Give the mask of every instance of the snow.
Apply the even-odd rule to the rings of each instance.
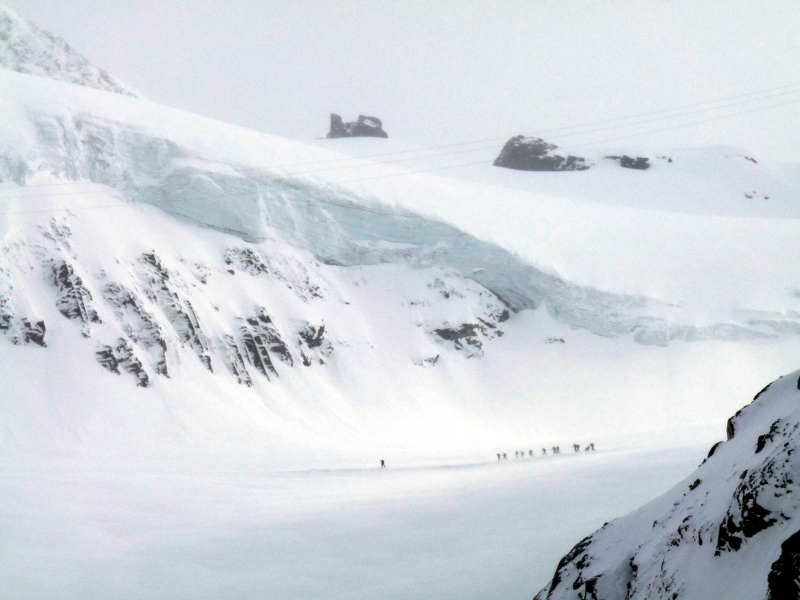
[[[0,5],[0,66],[20,72],[38,75],[98,89],[133,96],[137,95],[105,71],[95,66],[74,50],[62,39],[24,19],[6,6]]]
[[[607,165],[586,172],[562,174],[498,173],[506,170],[489,166],[473,169],[473,178],[485,177],[489,183],[471,183],[434,174],[405,174],[401,177],[380,177],[399,173],[395,166],[369,168],[369,179],[344,178],[326,169],[293,176],[279,165],[340,159],[340,154],[240,129],[149,103],[4,72],[4,87],[15,91],[3,104],[3,139],[14,140],[6,146],[7,175],[22,183],[29,170],[49,170],[58,177],[90,179],[111,185],[130,197],[252,240],[263,239],[272,227],[287,239],[324,258],[347,264],[366,259],[360,249],[353,256],[353,242],[376,237],[395,243],[415,243],[425,255],[469,272],[495,265],[477,280],[526,306],[539,304],[543,295],[567,294],[555,309],[575,325],[611,336],[644,327],[648,343],[663,343],[673,337],[759,337],[775,331],[749,327],[752,311],[766,311],[775,320],[793,319],[800,279],[795,265],[783,259],[799,232],[793,200],[797,178],[787,169],[752,164],[739,153],[711,149],[703,153],[676,154],[674,163],[659,162],[645,174]],[[513,186],[498,185],[501,177],[514,177]],[[754,190],[771,198],[744,198]],[[617,295],[595,297],[592,288]],[[378,254],[369,260],[395,260]],[[601,312],[587,320],[579,314]],[[674,180],[686,181],[681,188],[671,184]]]
[[[700,466],[667,492],[627,515],[594,532],[586,544],[561,565],[562,570],[540,596],[549,600],[572,599],[584,591],[582,582],[594,580],[598,595],[607,599],[657,600],[677,597],[693,600],[715,597],[766,598],[767,575],[780,553],[781,544],[798,529],[793,519],[798,509],[795,480],[798,467],[796,457],[798,421],[799,370],[777,379],[756,395],[752,402],[736,413],[729,422],[728,440],[717,447]]]
[[[62,206],[62,199],[37,197],[15,196],[3,236],[10,278],[0,278],[13,287],[19,313],[48,323],[47,348],[0,344],[0,377],[15,384],[0,397],[5,422],[0,437],[7,465],[32,452],[47,461],[69,456],[92,461],[100,448],[102,457],[124,462],[129,457],[177,455],[187,460],[217,461],[259,456],[273,468],[362,464],[383,453],[391,460],[440,460],[467,455],[493,456],[498,445],[540,445],[574,439],[618,443],[619,436],[652,430],[652,440],[667,439],[669,430],[717,424],[735,409],[742,392],[759,386],[778,369],[790,369],[800,345],[792,335],[780,340],[676,342],[665,347],[642,345],[630,337],[604,337],[571,328],[542,309],[522,311],[500,326],[506,335],[485,340],[480,357],[470,358],[429,334],[434,329],[473,321],[499,302],[484,288],[451,268],[398,262],[342,266],[322,264],[307,252],[277,239],[247,245],[234,235],[180,221],[149,205],[111,203],[107,195],[69,196],[72,213],[20,213],[36,201],[37,209]],[[267,382],[258,375],[252,388],[238,384],[227,369],[220,338],[237,329],[240,317],[251,315],[255,304],[265,305],[278,329],[289,341],[298,321],[324,325],[335,350],[325,365],[287,367],[277,363],[278,376]],[[128,335],[102,290],[111,281],[134,291],[160,328],[167,345],[168,379],[155,374],[144,346],[134,343],[154,383],[144,391],[126,377],[102,370],[93,354],[98,346]],[[190,300],[208,342],[214,373],[208,373],[158,303],[147,299],[153,289],[144,281],[141,255],[153,251],[169,269],[175,292]],[[89,288],[102,323],[89,323],[89,339],[56,309],[48,261],[68,260]],[[231,248],[250,248],[271,261],[271,275],[231,274],[224,258]],[[65,241],[53,241],[52,220],[71,233]],[[440,356],[433,368],[418,367],[419,360]],[[321,298],[308,297],[308,285],[319,286]],[[566,344],[546,344],[548,337],[564,338]]]
[[[0,570],[5,592],[20,600],[57,596],[66,600],[96,597],[166,599],[179,598],[214,599],[269,598],[302,599],[321,596],[334,599],[399,598],[526,598],[551,575],[556,561],[578,536],[659,493],[699,461],[703,450],[695,446],[656,450],[632,449],[521,460],[500,464],[474,464],[405,468],[389,463],[389,468],[271,472],[247,464],[225,470],[201,471],[170,466],[65,470],[3,470],[0,481],[3,509],[0,513]]]
[[[352,170],[347,156],[402,149],[390,139],[300,143],[239,128],[131,97],[0,69],[0,324],[0,381],[11,382],[0,395],[0,495],[0,574],[19,598],[53,595],[133,597],[407,597],[412,586],[416,597],[527,597],[549,577],[557,560],[581,534],[659,494],[696,464],[724,418],[739,406],[742,394],[792,367],[800,347],[800,266],[791,258],[800,230],[798,167],[747,160],[747,151],[725,148],[647,150],[654,164],[646,173],[624,169],[594,153],[595,168],[580,173],[519,173],[484,165],[440,171],[453,156],[394,163],[368,160]],[[570,444],[597,442],[599,454],[485,464],[499,450]],[[47,324],[46,347],[22,343],[12,333],[39,321]],[[113,372],[98,359],[122,342],[134,357]],[[270,368],[235,357],[256,335]],[[480,327],[473,344],[438,333]],[[312,348],[300,333],[324,330],[325,345]],[[391,470],[368,469],[384,457]]]
[[[346,184],[334,170],[289,177],[287,164],[346,159],[342,149],[363,154],[393,147],[363,140],[339,140],[319,148],[238,128],[144,101],[2,70],[0,80],[6,92],[0,102],[0,170],[6,179],[0,199],[7,212],[0,217],[7,285],[12,285],[17,312],[46,319],[49,350],[2,345],[0,370],[16,387],[1,400],[11,418],[2,437],[7,448],[90,456],[96,446],[111,454],[197,452],[213,441],[221,453],[268,453],[274,466],[306,466],[331,450],[345,464],[388,451],[417,459],[493,453],[497,444],[609,436],[716,424],[732,411],[737,395],[790,368],[798,346],[798,266],[785,258],[795,242],[799,220],[737,209],[750,202],[739,195],[744,175],[723,188],[738,164],[764,189],[784,201],[776,180],[791,184],[791,168],[758,166],[727,149],[688,153],[641,173],[606,164],[582,173],[530,174],[488,167],[473,170],[474,182],[422,173]],[[325,325],[338,349],[328,365],[301,373],[278,366],[279,378],[247,389],[235,383],[224,366],[221,340],[258,304],[267,306],[280,331],[290,334],[300,321]],[[108,281],[139,291],[171,345],[166,358],[174,375],[143,392],[98,368],[93,347],[129,335],[102,298]],[[216,373],[205,373],[193,351],[182,343],[162,308],[149,304],[139,258],[153,249],[162,257],[202,324]],[[488,291],[518,309],[502,336],[485,343],[480,360],[467,359],[432,340],[429,331],[474,320]],[[93,325],[90,342],[55,310],[48,272],[51,259],[71,262],[96,300],[103,325]],[[669,180],[714,181],[714,197],[694,213],[661,210],[657,204]],[[277,260],[277,281],[227,273],[223,260],[228,249],[248,247]],[[306,276],[322,287],[324,299],[306,302],[297,296]],[[430,287],[438,278],[450,282],[467,300],[445,299]],[[45,238],[53,217],[73,233],[66,244]],[[368,174],[396,174],[397,167],[376,165]],[[95,395],[96,376],[109,387],[105,396]],[[432,369],[416,366],[438,355],[443,357]],[[305,451],[288,451],[289,440],[300,440]],[[385,373],[391,373],[405,386],[387,385]],[[564,346],[544,344],[547,337],[565,338]],[[698,389],[706,396],[701,408],[695,403]],[[632,180],[641,184],[617,197]]]

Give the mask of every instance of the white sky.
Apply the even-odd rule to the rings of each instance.
[[[331,110],[353,119],[360,112],[381,117],[390,136],[424,144],[497,137],[651,111],[800,82],[800,2],[796,0],[651,0],[647,1],[479,0],[330,0],[285,1],[256,0],[2,0],[24,16],[59,35],[92,60],[155,101],[288,137],[307,138],[324,135]],[[670,131],[673,121],[657,121],[643,128],[669,130],[630,139],[630,145],[646,140],[665,145],[731,144],[759,153],[800,160],[800,103]],[[800,93],[685,118],[694,122],[728,112],[800,100]],[[613,137],[623,132],[617,130],[565,140],[552,136],[553,141],[573,143]]]

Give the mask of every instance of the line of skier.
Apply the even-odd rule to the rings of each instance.
[[[519,450],[515,451],[515,458],[519,459],[528,457],[533,458],[535,454],[533,449],[528,449],[526,454],[526,450]],[[496,454],[498,462],[500,462],[508,459],[508,454],[505,452],[499,452]],[[595,452],[595,444],[591,442],[583,448],[583,452]],[[550,449],[552,455],[560,455],[560,446],[554,444]],[[574,443],[572,446],[575,453],[581,453],[581,448],[580,444]],[[379,459],[379,464],[381,469],[386,469],[386,464],[385,459]],[[548,456],[548,448],[543,447],[541,450],[541,456]]]
[[[519,459],[527,457],[532,458],[535,456],[534,450],[528,449],[526,454],[526,450],[519,450],[515,451],[515,458]],[[594,442],[591,442],[583,448],[583,452],[593,452],[596,450]],[[560,455],[561,451],[560,446],[555,445],[549,448],[552,455]],[[496,454],[498,462],[509,459],[507,453],[503,452],[499,452]],[[581,445],[576,443],[572,445],[574,453],[581,453]],[[548,448],[544,447],[541,450],[541,456],[548,456]]]

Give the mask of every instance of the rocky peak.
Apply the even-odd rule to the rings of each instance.
[[[551,582],[535,596],[534,600],[699,600],[707,598],[735,598],[741,600],[768,600],[800,598],[800,534],[797,519],[800,495],[800,370],[771,383],[727,422],[728,441],[715,444],[698,469],[666,494],[627,516],[607,524],[581,541],[561,559]]]
[[[530,137],[518,135],[509,139],[494,162],[495,166],[531,171],[573,171],[590,169],[591,164],[585,158],[571,155],[565,155],[555,152],[559,147],[538,137]]]
[[[351,122],[344,122],[339,114],[332,113],[330,116],[330,128],[327,138],[356,137],[378,137],[387,138],[388,134],[382,129],[382,122],[379,118],[371,116],[359,115],[357,121]]]
[[[6,6],[0,5],[0,66],[17,72],[45,77],[88,87],[130,96],[137,96],[134,92],[104,70],[94,65],[71,47],[61,38],[39,27],[23,18]]]

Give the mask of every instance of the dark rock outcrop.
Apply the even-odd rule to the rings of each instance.
[[[605,158],[618,161],[619,165],[624,168],[643,170],[649,169],[651,165],[649,157],[640,157],[642,156],[633,157],[626,155],[610,155],[605,157]]]
[[[591,165],[585,158],[572,155],[563,155],[553,152],[559,147],[554,144],[549,143],[538,137],[528,137],[521,135],[517,135],[508,140],[493,164],[497,166],[519,170],[534,171],[573,171],[589,169]]]
[[[159,306],[170,323],[181,342],[190,346],[207,369],[213,372],[209,343],[200,325],[194,309],[190,301],[182,296],[178,282],[174,281],[171,273],[163,264],[155,252],[147,252],[142,255],[141,262],[145,268],[142,274],[145,292],[150,300]]]
[[[59,292],[56,304],[60,312],[67,318],[79,320],[82,324],[82,332],[84,336],[89,337],[89,323],[102,323],[96,311],[92,306],[92,294],[85,286],[81,277],[76,274],[72,266],[64,261],[60,261],[52,265],[52,279]]]
[[[16,335],[12,336],[12,341],[15,345],[32,343],[46,348],[45,336],[46,330],[45,322],[41,320],[33,322],[26,318],[22,318],[19,322],[19,326]]]
[[[240,328],[241,339],[249,361],[256,369],[269,379],[270,374],[277,376],[272,357],[276,357],[291,367],[294,362],[286,344],[263,307],[258,307],[255,316],[245,319],[245,323]]]
[[[482,348],[482,343],[480,334],[486,334],[486,328],[479,324],[475,323],[464,323],[456,327],[448,327],[435,329],[434,333],[442,339],[453,343],[453,347],[457,350],[473,349],[466,354],[471,357],[476,356],[478,351]]]
[[[0,313],[0,333],[7,334],[11,342],[15,345],[25,345],[31,343],[43,347],[47,346],[45,340],[46,328],[44,320],[32,321],[24,317],[17,319],[10,314],[6,313]]]
[[[112,308],[117,319],[128,337],[134,342],[144,347],[152,357],[152,365],[157,374],[169,376],[166,359],[167,344],[162,331],[155,318],[146,310],[141,301],[132,291],[117,283],[108,283],[103,289],[103,295],[105,299]]]
[[[508,310],[504,308],[496,308],[489,311],[481,317],[476,318],[476,323],[462,323],[456,326],[447,326],[434,329],[432,333],[442,341],[450,343],[455,350],[464,352],[468,358],[481,357],[484,341],[502,337],[505,332],[497,326],[511,317]]]
[[[383,130],[381,120],[376,117],[363,115],[359,115],[357,121],[353,122],[344,122],[339,114],[331,113],[330,118],[330,129],[327,135],[328,138],[357,137],[373,137],[388,138],[388,134]]]
[[[150,379],[141,362],[135,354],[129,343],[123,338],[119,338],[114,346],[108,345],[104,345],[98,348],[96,355],[97,360],[101,366],[114,373],[121,374],[120,368],[131,374],[135,377],[138,386],[143,387],[149,387]]]
[[[224,348],[227,355],[227,364],[232,373],[237,379],[238,383],[251,387],[253,384],[252,378],[247,368],[243,352],[233,335],[225,335],[222,339]]]
[[[224,335],[222,340],[226,355],[228,367],[241,384],[250,386],[254,383],[248,367],[252,367],[269,380],[273,377],[277,377],[278,373],[275,367],[275,359],[279,360],[289,366],[294,366],[294,360],[288,347],[271,318],[267,313],[264,307],[256,307],[254,316],[240,319],[240,325],[238,331],[238,337],[231,335]]]
[[[299,262],[290,261],[285,258],[275,261],[251,248],[245,247],[241,248],[230,248],[226,251],[224,259],[228,273],[234,275],[237,271],[244,272],[252,276],[264,276],[281,282],[303,300],[308,301],[323,297],[321,287],[312,281],[306,266]],[[292,277],[287,277],[286,273],[291,273]]]
[[[315,361],[321,365],[325,365],[325,359],[331,356],[334,350],[332,343],[326,338],[326,328],[324,324],[316,326],[309,323],[305,323],[297,330],[298,342],[302,361],[305,366],[311,366]]]
[[[795,598],[800,598],[800,530],[788,538],[782,543],[780,557],[772,564],[768,579],[768,591],[767,600],[779,600]]]

